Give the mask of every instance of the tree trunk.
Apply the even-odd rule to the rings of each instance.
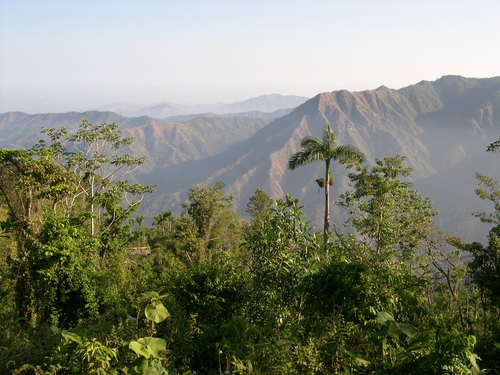
[[[326,160],[325,163],[326,163],[325,182],[325,204],[324,227],[324,247],[325,253],[327,250],[327,245],[329,236],[330,222],[330,214],[329,195],[329,191],[330,183],[329,185],[330,171],[330,160]]]
[[[29,306],[32,297],[31,288],[26,270],[26,266],[22,260],[21,263],[17,265],[17,271],[15,277],[15,302],[17,309],[18,317],[21,318],[20,323],[24,325],[31,322],[32,316]]]
[[[91,210],[91,236],[94,237],[95,235],[95,225],[94,210],[95,212],[94,201],[95,197],[94,190],[94,183],[95,177],[93,174],[90,179],[90,190]]]

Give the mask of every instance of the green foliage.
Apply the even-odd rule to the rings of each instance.
[[[243,228],[242,221],[238,214],[232,209],[226,209],[220,213],[212,228],[212,233],[209,246],[212,252],[217,251],[233,251],[239,247],[242,238]]]
[[[198,237],[202,239],[206,249],[215,246],[214,241],[220,241],[219,234],[232,225],[239,219],[231,215],[232,207],[232,197],[223,193],[224,184],[221,182],[216,182],[213,187],[206,185],[199,185],[194,187],[189,190],[186,201],[183,205],[184,213],[192,219],[197,229]],[[200,260],[210,256],[210,252],[199,256]],[[218,227],[218,233],[214,230],[214,226]]]
[[[274,205],[274,200],[267,194],[262,189],[258,188],[250,198],[245,210],[247,214],[251,217],[254,222],[257,222],[265,216],[271,213],[271,211]]]
[[[120,247],[130,242],[130,232],[132,225],[131,216],[138,208],[140,203],[145,195],[153,192],[153,187],[139,184],[130,184],[125,177],[145,161],[145,157],[136,157],[126,154],[126,150],[133,142],[133,138],[122,137],[118,126],[114,123],[92,124],[84,119],[77,131],[71,132],[64,128],[56,129],[42,129],[49,138],[49,147],[43,139],[33,148],[38,151],[51,150],[61,166],[65,167],[75,177],[77,184],[77,188],[73,195],[67,199],[68,205],[66,212],[81,208],[77,203],[85,201],[84,209],[88,211],[91,236],[100,238],[102,248],[99,255],[103,256],[109,251]]]
[[[312,264],[317,261],[320,247],[318,239],[308,224],[303,219],[303,213],[297,201],[287,194],[286,200],[278,200],[272,214],[264,217],[254,231],[246,233],[243,248],[249,255],[250,260],[248,265],[253,276],[254,287],[257,292],[255,296],[255,309],[252,313],[259,319],[274,321],[274,325],[288,324],[301,316],[301,308],[304,297],[302,289],[302,280],[307,275]]]
[[[410,339],[415,336],[417,332],[416,329],[409,324],[401,323],[397,323],[392,316],[388,313],[384,311],[379,311],[381,312],[377,312],[376,319],[377,322],[382,325],[381,329],[375,333],[376,337],[386,339],[386,337],[390,337],[396,340],[405,340]],[[388,343],[384,342],[382,347],[384,355],[388,354],[385,351]]]
[[[469,263],[469,267],[471,268],[473,280],[490,299],[492,304],[499,306],[500,302],[500,236],[496,236],[495,234],[490,234],[489,242],[487,246],[485,246],[479,243],[472,243],[464,248],[469,251],[473,257],[473,260]]]
[[[346,145],[336,146],[336,133],[331,130],[330,124],[326,123],[323,136],[321,139],[311,136],[306,137],[301,140],[301,144],[302,150],[294,154],[290,159],[288,165],[292,170],[302,165],[308,164],[315,161],[322,161],[337,160],[341,163],[350,166],[359,165],[364,159],[364,155],[352,145]],[[327,174],[325,181],[329,179]]]
[[[303,213],[297,201],[287,195],[286,200],[278,200],[272,214],[263,218],[257,231],[248,234],[245,239],[244,246],[251,256],[251,262],[250,267],[259,284],[277,287],[284,292],[297,281],[294,275],[307,265],[308,261],[317,254],[318,246],[316,236],[311,233],[311,228],[303,219]]]
[[[54,161],[49,150],[38,154],[25,151],[15,151],[11,152],[4,150],[1,170],[3,175],[1,186],[2,196],[9,210],[9,218],[1,225],[17,238],[17,253],[12,259],[17,269],[16,279],[17,305],[19,314],[35,323],[42,321],[51,321],[55,323],[72,324],[78,319],[96,313],[96,305],[95,290],[90,280],[93,266],[92,251],[95,242],[87,239],[81,229],[82,221],[81,217],[66,217],[59,213],[58,206],[66,195],[74,191],[75,181],[68,172]],[[21,185],[12,186],[18,180],[24,181]]]
[[[487,151],[494,152],[499,152],[500,150],[500,140],[498,140],[492,143],[487,147]]]
[[[30,309],[36,314],[37,320],[65,326],[73,325],[83,318],[96,316],[98,303],[96,296],[96,286],[92,279],[96,263],[92,254],[95,244],[93,240],[88,238],[80,226],[81,222],[55,216],[48,216],[45,221],[40,231],[38,240],[31,249],[31,254],[26,260],[27,264],[26,269],[34,295],[44,297],[33,299]]]
[[[494,211],[489,213],[484,212],[476,213],[476,215],[482,222],[494,225],[488,236],[488,246],[477,243],[470,244],[464,247],[473,254],[473,260],[470,264],[473,274],[474,281],[488,294],[494,304],[498,305],[500,294],[500,278],[499,274],[500,266],[500,197],[499,182],[478,172],[476,176],[479,181],[481,188],[476,189],[476,193],[481,199],[490,201],[493,205]],[[488,151],[498,152],[499,148],[499,140],[488,146]]]
[[[428,332],[420,332],[409,337],[407,347],[397,355],[394,368],[393,373],[398,374],[446,374],[450,375],[459,374],[477,374],[481,373],[477,362],[479,358],[474,352],[474,347],[476,343],[476,338],[461,332],[453,332],[442,335],[438,340],[434,339],[432,334]]]
[[[431,232],[433,209],[404,179],[410,174],[401,157],[387,158],[350,176],[355,188],[343,200],[355,215],[351,221],[361,237],[336,231],[336,235],[322,252],[320,238],[305,220],[300,202],[289,195],[275,202],[261,190],[257,190],[246,208],[254,220],[244,228],[221,184],[196,186],[189,191],[182,218],[167,209],[152,219],[153,227],[145,228],[146,217],[133,217],[147,188],[125,182],[119,177],[139,161],[121,153],[131,140],[122,140],[115,126],[85,124],[73,134],[65,130],[49,131],[51,146],[42,143],[32,151],[0,150],[0,372],[23,374],[310,374],[479,374],[478,364],[497,372],[498,292],[498,230],[494,212],[478,216],[493,225],[487,244],[463,244],[460,240]],[[495,204],[495,182],[483,177],[480,195]],[[333,181],[328,173],[320,182],[326,189]],[[331,143],[332,132],[325,129],[325,140]],[[66,329],[48,329],[51,322]],[[316,144],[311,137],[303,147]]]
[[[370,170],[366,167],[356,174],[348,175],[354,184],[354,191],[346,193],[343,197],[343,205],[347,207],[353,215],[350,220],[356,230],[367,238],[376,252],[396,251],[403,254],[410,253],[430,234],[432,227],[432,217],[438,213],[432,209],[430,201],[426,198],[421,197],[417,191],[413,189],[411,182],[403,182],[400,178],[409,176],[411,169],[403,166],[404,157],[398,156],[376,161],[376,165]]]
[[[147,302],[145,309],[145,316],[147,319],[156,323],[159,323],[170,317],[170,313],[168,311],[162,303],[161,300],[164,296],[160,296],[157,292],[148,292],[142,294],[140,298],[142,302]]]
[[[334,255],[322,260],[321,264],[309,274],[305,281],[307,292],[307,314],[313,321],[319,317],[327,318],[332,315],[354,324],[365,324],[373,318],[376,311],[385,310],[405,319],[421,319],[426,313],[424,303],[423,293],[427,284],[427,279],[413,273],[411,267],[401,262],[395,262],[392,258],[374,253],[370,248],[358,243],[350,236],[341,236],[340,240],[333,244]]]
[[[143,158],[134,158],[123,153],[124,148],[131,144],[132,139],[122,137],[116,124],[95,125],[83,120],[79,129],[72,133],[63,128],[43,130],[50,137],[50,146],[41,140],[31,151],[21,150],[0,150],[0,198],[8,210],[8,216],[0,226],[16,238],[17,250],[11,257],[13,264],[13,277],[16,281],[16,305],[19,316],[34,324],[49,321],[66,326],[76,324],[80,319],[97,316],[99,301],[97,280],[117,264],[114,260],[134,239],[132,214],[138,209],[141,198],[131,199],[151,192],[153,188],[130,183],[118,176],[143,162]],[[102,257],[113,250],[109,264],[98,264],[97,253]],[[114,273],[124,273],[123,264],[122,269]],[[97,271],[101,266],[106,272]]]
[[[166,341],[162,339],[153,337],[144,337],[134,341],[130,341],[129,348],[134,351],[138,355],[144,357],[145,359],[156,358],[161,358],[161,354],[166,348]]]
[[[183,310],[185,317],[195,313],[196,324],[199,328],[223,322],[239,312],[246,299],[246,294],[250,292],[248,288],[248,276],[239,268],[234,266],[228,260],[228,255],[221,253],[213,258],[210,262],[202,263],[193,263],[186,269],[178,273],[174,280],[172,280],[171,291],[177,304]]]
[[[455,331],[443,333],[437,338],[430,332],[426,331],[420,332],[409,324],[396,322],[392,316],[384,311],[379,311],[376,320],[381,327],[374,335],[373,339],[380,343],[382,355],[385,359],[385,366],[391,369],[390,373],[401,374],[479,374],[480,370],[477,364],[478,357],[474,352],[474,347],[476,343],[476,337]]]
[[[167,343],[165,339],[149,336],[130,341],[128,348],[134,352],[139,357],[132,363],[130,367],[134,373],[145,374],[166,374],[166,370],[162,362],[164,358],[162,354],[166,351]],[[146,302],[145,313],[145,318],[153,322],[153,328],[155,323],[160,323],[170,317],[170,314],[160,300],[165,296],[160,296],[157,292],[152,291],[143,293],[140,297],[140,302]]]
[[[493,204],[494,210],[492,213],[486,213],[482,212],[475,215],[483,222],[495,225],[496,227],[500,227],[500,195],[499,182],[491,178],[480,173],[476,173],[476,177],[479,181],[481,187],[475,190],[476,194],[483,200],[489,200]]]
[[[308,286],[307,303],[311,313],[318,313],[326,317],[333,313],[337,314],[342,313],[346,319],[358,321],[360,319],[365,319],[370,314],[372,303],[368,295],[369,289],[365,283],[366,279],[363,274],[367,272],[367,267],[358,263],[339,262],[335,260],[331,262],[321,266],[319,270],[311,274],[308,278],[306,282]]]
[[[288,164],[289,169],[293,170],[298,167],[304,165],[317,161],[325,161],[325,175],[324,179],[316,180],[320,186],[325,188],[325,200],[324,231],[324,248],[327,249],[328,235],[330,228],[329,191],[329,186],[333,184],[333,179],[330,174],[330,164],[331,160],[336,160],[345,165],[349,168],[353,166],[359,166],[364,160],[365,156],[358,149],[351,145],[336,145],[336,133],[331,130],[330,124],[326,123],[323,136],[321,139],[311,136],[307,136],[301,140],[301,145],[302,149],[290,157]]]
[[[15,252],[15,240],[3,230],[1,226],[4,221],[7,217],[7,210],[3,207],[0,198],[0,301],[4,302],[0,304],[0,321],[7,321],[12,310],[14,302],[13,297],[14,282],[10,274],[8,261],[9,263]]]
[[[0,172],[2,176],[1,194],[12,215],[19,220],[30,219],[40,210],[33,210],[36,208],[41,209],[40,204],[36,207],[30,206],[36,200],[46,199],[53,205],[62,204],[62,199],[65,195],[70,194],[76,190],[76,180],[73,174],[69,172],[54,159],[54,150],[50,149],[46,149],[38,152],[23,150],[0,150]]]
[[[83,367],[88,374],[95,374],[104,375],[110,373],[112,361],[117,359],[117,350],[109,348],[105,346],[95,339],[87,340],[79,345],[75,351],[75,355],[83,362]]]
[[[117,374],[116,367],[118,360],[118,349],[108,347],[95,338],[88,338],[74,332],[61,330],[54,326],[51,328],[54,333],[62,335],[63,340],[55,349],[50,358],[50,364],[47,373],[50,374],[69,373],[76,374],[96,374],[100,375],[109,374]]]
[[[155,227],[148,233],[148,241],[150,246],[157,256],[172,254],[183,263],[188,264],[194,261],[201,261],[205,253],[203,240],[199,237],[197,228],[192,218],[188,217],[178,218],[171,214],[160,222],[156,221]]]
[[[199,185],[190,189],[187,196],[187,200],[183,206],[186,214],[192,218],[196,225],[199,237],[204,239],[207,243],[210,235],[210,231],[215,221],[218,214],[231,203],[232,198],[229,196],[224,196],[223,189],[224,185],[218,181],[213,188],[207,185]]]
[[[248,298],[252,294],[250,281],[247,273],[232,263],[229,253],[218,253],[210,261],[198,263],[192,263],[184,270],[177,270],[174,276],[169,281],[170,296],[167,305],[173,316],[169,325],[164,327],[163,335],[173,341],[169,346],[172,359],[180,366],[184,365],[195,371],[205,372],[217,367],[219,356],[217,346],[230,345],[233,351],[224,350],[224,365],[231,354],[236,355],[246,351],[245,347],[246,335],[242,336],[243,332],[237,329],[245,329],[246,325],[239,317],[244,314],[248,302]]]
[[[165,369],[162,364],[163,354],[166,349],[166,341],[162,338],[147,336],[130,341],[126,346],[122,341],[121,348],[107,346],[94,337],[87,337],[85,329],[80,332],[61,330],[54,326],[50,329],[55,333],[61,335],[64,340],[53,351],[50,360],[49,373],[100,374],[117,374],[119,370],[124,371],[130,370],[134,373],[165,373]],[[141,301],[147,303],[145,310],[146,318],[156,323],[162,322],[170,315],[161,302],[162,296],[155,292],[142,293]],[[134,361],[128,360],[123,350],[125,346],[137,355]]]
[[[498,333],[500,329],[498,318],[500,310],[500,277],[499,273],[500,267],[500,197],[499,182],[478,172],[475,177],[479,180],[480,187],[474,191],[480,198],[491,202],[493,206],[493,211],[487,212],[479,212],[475,214],[482,222],[493,225],[488,235],[486,244],[475,242],[471,244],[464,244],[458,241],[458,247],[469,252],[473,260],[468,264],[472,281],[478,287],[482,312],[478,331],[479,344],[478,350],[485,365],[494,372],[500,372],[500,366],[497,359],[500,354],[500,347],[498,343]],[[500,151],[500,140],[489,145],[487,151],[496,152]]]

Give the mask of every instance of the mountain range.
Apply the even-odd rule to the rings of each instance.
[[[475,211],[489,208],[473,194],[476,184],[474,176],[476,170],[500,178],[500,166],[497,155],[485,152],[486,146],[500,136],[500,77],[485,79],[474,79],[455,76],[446,76],[434,82],[426,81],[398,90],[381,87],[375,90],[352,92],[345,90],[319,94],[288,114],[273,121],[246,140],[208,158],[176,164],[153,176],[145,175],[140,178],[149,183],[155,181],[165,193],[150,203],[151,207],[174,207],[182,202],[186,187],[201,183],[213,184],[217,180],[223,181],[242,210],[257,187],[261,187],[275,198],[281,197],[288,192],[299,198],[316,225],[320,225],[322,212],[322,194],[314,181],[323,174],[322,162],[293,171],[287,170],[287,162],[290,156],[299,149],[300,141],[306,135],[320,136],[326,122],[330,123],[340,142],[355,145],[367,155],[368,161],[398,154],[406,155],[408,166],[413,168],[412,178],[422,193],[430,198],[441,213],[436,222],[446,231],[470,239],[481,239],[488,228],[471,215]],[[348,187],[345,168],[334,165],[334,176],[337,180],[333,193],[334,198]]]
[[[256,116],[262,113],[270,113],[295,107],[310,99],[306,97],[289,95],[270,94],[257,97],[238,102],[230,103],[223,103],[203,105],[184,105],[169,103],[159,103],[148,106],[138,106],[131,103],[116,103],[99,108],[102,111],[109,111],[117,113],[121,115],[130,117],[145,116],[168,120],[179,119],[180,116],[204,116],[218,114],[249,114],[253,112]]]
[[[440,213],[436,223],[450,233],[468,240],[481,240],[489,228],[472,216],[471,212],[492,209],[475,196],[475,172],[482,172],[500,180],[500,165],[497,154],[485,153],[486,146],[500,137],[500,77],[478,79],[455,76],[445,76],[435,81],[425,81],[397,90],[382,86],[374,90],[354,92],[344,90],[322,93],[306,101],[302,100],[293,110],[262,104],[266,96],[225,107],[226,113],[197,115],[193,112],[177,113],[175,121],[144,116],[128,118],[111,112],[97,112],[29,115],[17,112],[0,114],[0,147],[27,146],[39,137],[39,127],[75,127],[83,118],[93,122],[117,122],[125,135],[137,138],[131,152],[149,157],[149,162],[137,172],[135,177],[145,184],[157,184],[157,193],[147,201],[144,207],[151,215],[163,209],[179,209],[189,187],[202,183],[212,184],[219,180],[225,182],[227,192],[233,195],[237,208],[242,211],[254,191],[260,186],[275,198],[281,198],[287,192],[299,198],[312,222],[320,226],[323,205],[322,194],[314,180],[323,174],[321,162],[292,171],[287,170],[287,159],[300,148],[300,140],[307,135],[321,136],[325,123],[330,123],[341,144],[352,144],[364,152],[371,163],[377,158],[401,154],[407,157],[407,165],[413,168],[412,179],[423,195],[429,196]],[[333,191],[333,199],[348,187],[347,171],[341,166],[334,165],[333,173],[336,180]],[[344,219],[339,209],[334,207],[333,214],[339,225]],[[274,96],[267,96],[273,103],[280,101]],[[240,114],[230,114],[231,108]]]

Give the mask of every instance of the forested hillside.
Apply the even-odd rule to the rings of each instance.
[[[474,217],[490,229],[482,242],[471,243],[436,230],[433,223],[436,212],[431,202],[410,183],[412,174],[433,175],[432,154],[393,155],[406,139],[424,152],[426,145],[408,136],[424,130],[396,114],[408,103],[386,88],[363,94],[338,93],[321,95],[257,132],[253,152],[249,152],[250,140],[237,146],[245,155],[232,161],[229,168],[211,176],[209,184],[194,184],[186,190],[180,214],[173,213],[167,204],[155,217],[136,216],[141,204],[155,187],[132,182],[128,176],[147,161],[142,156],[129,154],[135,147],[127,128],[122,131],[116,124],[82,121],[80,127],[45,129],[45,140],[27,149],[1,149],[0,156],[0,373],[11,374],[476,374],[482,370],[499,373],[499,290],[500,212],[498,180],[479,173],[477,194],[488,206]],[[317,189],[328,197],[329,188],[348,180],[351,186],[339,199],[351,230],[346,232],[343,225],[324,226],[326,236],[305,220],[303,201],[286,191],[298,192],[289,182],[313,178],[312,165],[318,165]],[[234,198],[219,177],[244,191],[263,168],[271,168],[275,178],[260,176],[270,183],[254,190],[245,204],[248,221],[235,211]],[[365,133],[378,137],[378,125],[392,137],[386,145],[386,156],[369,142],[363,143]],[[367,122],[365,127],[354,127],[335,106],[341,102]],[[494,138],[479,152],[499,158],[500,141]],[[361,104],[383,108],[384,118],[395,118],[388,126],[379,115],[363,113]],[[236,180],[226,179],[237,166],[247,171]],[[412,173],[412,155],[423,163]],[[185,175],[204,171],[185,168],[197,163],[184,164]],[[301,112],[308,107],[320,110],[309,117]],[[248,170],[244,169],[260,155],[263,161]],[[272,148],[280,138],[287,140],[277,152]],[[328,213],[328,198],[317,209]],[[283,196],[274,200],[265,190]],[[285,126],[296,119],[301,127]],[[325,121],[338,119],[331,129]],[[313,124],[323,122],[320,134]],[[347,137],[356,145],[345,146]],[[223,152],[213,157],[224,160]]]

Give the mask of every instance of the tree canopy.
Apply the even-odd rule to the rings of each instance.
[[[499,373],[497,336],[500,329],[498,296],[499,232],[496,180],[480,175],[477,194],[494,207],[476,217],[492,227],[484,243],[468,243],[440,232],[432,225],[435,212],[429,200],[421,196],[410,182],[410,172],[401,156],[386,157],[349,174],[352,186],[341,198],[348,212],[345,231],[338,229],[330,242],[321,242],[321,233],[305,219],[306,207],[288,193],[276,201],[259,188],[246,205],[251,222],[240,217],[222,183],[194,186],[188,190],[181,214],[166,206],[152,218],[136,214],[142,199],[153,188],[128,182],[126,177],[143,159],[127,155],[126,146],[132,141],[123,139],[116,125],[83,123],[77,131],[47,130],[50,139],[29,150],[0,150],[0,373],[5,374],[262,374],[468,374]],[[291,159],[293,166],[316,160],[326,161],[327,169],[322,183],[326,191],[331,181],[328,160],[355,165],[363,158],[354,148],[334,145],[335,136],[327,124],[323,139],[305,138],[302,150]]]

